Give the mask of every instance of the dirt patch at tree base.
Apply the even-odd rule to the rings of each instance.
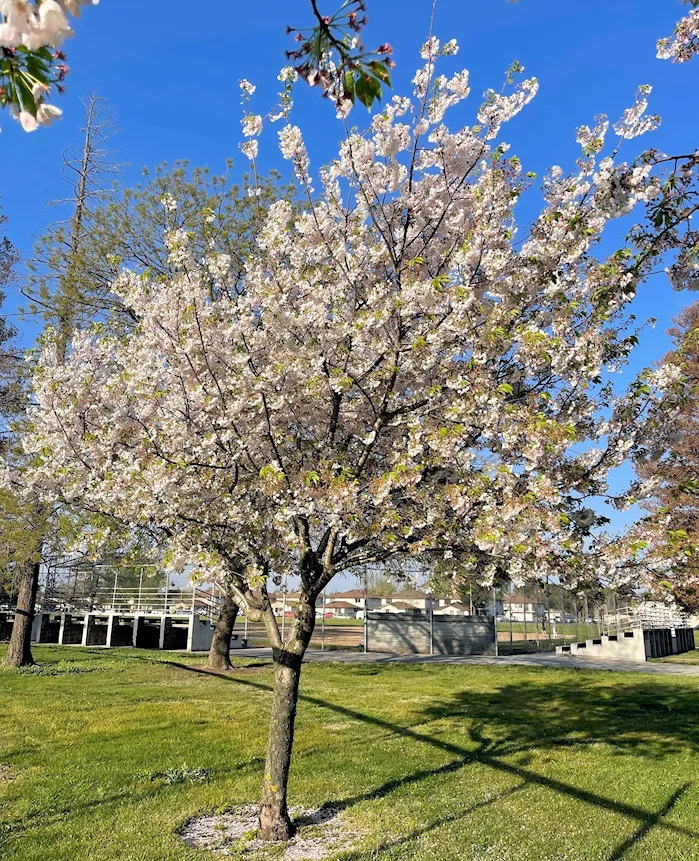
[[[238,807],[222,815],[201,817],[188,821],[179,832],[185,843],[189,846],[243,859],[274,859],[278,861],[321,861],[333,854],[348,849],[360,835],[340,819],[338,810],[324,807],[319,809],[290,808],[290,815],[297,829],[296,834],[288,843],[276,843],[260,840],[259,834],[258,807],[251,805]]]

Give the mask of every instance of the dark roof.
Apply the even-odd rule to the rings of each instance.
[[[407,598],[412,599],[425,599],[428,597],[428,593],[418,590],[404,590],[389,596],[389,600],[398,599],[398,600]]]
[[[520,604],[523,603],[523,596],[521,590],[520,592],[515,592],[511,594],[504,594],[502,601],[509,604],[514,603]],[[531,594],[524,596],[525,599],[524,603],[531,604],[542,603],[540,595],[538,598]]]
[[[329,594],[328,597],[332,599],[341,598],[364,598],[365,594],[364,589],[354,589],[345,592],[341,592]],[[380,596],[377,596],[372,594],[368,594],[367,597],[370,598],[376,598]]]

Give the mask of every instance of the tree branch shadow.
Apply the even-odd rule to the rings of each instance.
[[[404,786],[417,783],[430,777],[452,773],[470,764],[477,763],[519,779],[520,783],[513,790],[521,791],[529,786],[538,786],[605,811],[614,812],[639,823],[637,830],[613,851],[608,861],[619,861],[629,849],[657,827],[685,837],[699,839],[699,831],[662,820],[674,808],[692,784],[686,783],[675,791],[663,808],[654,812],[538,773],[522,766],[503,761],[501,757],[523,752],[537,746],[545,748],[576,744],[584,746],[592,742],[576,729],[577,737],[562,736],[560,732],[546,732],[546,726],[536,734],[533,728],[541,723],[542,715],[536,715],[520,738],[506,737],[500,740],[487,738],[481,730],[487,717],[482,713],[470,730],[470,736],[476,747],[470,749],[363,712],[306,694],[300,694],[299,699],[338,714],[453,755],[457,759],[434,769],[417,771],[399,778],[394,778],[377,787],[351,797],[326,802],[322,808],[347,809],[363,801],[381,798]],[[478,703],[478,694],[470,691],[457,694],[454,701],[425,710],[425,718],[435,721],[447,716],[464,715],[464,699]],[[590,735],[595,739],[616,743],[614,722],[597,715]],[[503,686],[499,693],[517,705],[516,714],[522,714],[527,702],[522,693],[523,684]],[[678,744],[693,745],[695,736],[696,716],[696,695],[690,697],[693,719],[681,738],[672,741]],[[228,683],[270,692],[272,686],[231,675],[216,676]],[[509,726],[511,722],[509,716],[503,717],[502,703],[488,712],[487,719]],[[213,675],[206,670],[172,661],[161,662],[176,668],[204,675]],[[668,744],[647,754],[656,757],[676,752],[679,747]],[[447,823],[439,819],[420,829],[418,836]],[[628,744],[637,753],[643,753],[643,740],[634,738]],[[641,689],[646,697],[652,696],[644,685],[631,685],[635,697]],[[572,710],[580,707],[580,689],[576,688]],[[673,687],[668,693],[677,706],[678,698],[683,696]],[[569,686],[559,685],[557,697],[569,693]],[[475,807],[454,815],[456,821],[476,809]],[[478,708],[468,709],[468,717],[477,717]],[[551,684],[546,684],[545,689],[547,697],[552,697]],[[659,684],[654,687],[653,697],[657,700]],[[615,704],[609,701],[605,713]],[[618,720],[623,723],[626,718],[621,714]],[[689,701],[685,705],[689,713]]]

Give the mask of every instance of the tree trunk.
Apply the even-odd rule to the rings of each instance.
[[[213,638],[208,657],[208,667],[215,670],[226,670],[232,668],[230,657],[230,643],[233,629],[238,613],[238,606],[233,600],[230,593],[226,593],[223,598],[219,617],[215,626]]]
[[[283,651],[279,660],[275,658],[274,697],[270,725],[260,816],[261,836],[263,840],[286,841],[293,837],[294,829],[287,809],[287,791],[299,687],[301,657]]]
[[[24,562],[19,588],[16,611],[12,631],[9,650],[4,662],[6,666],[17,667],[28,666],[34,663],[31,648],[31,634],[34,617],[40,569],[40,562]]]
[[[315,623],[315,598],[302,594],[295,615],[290,634],[284,644],[277,638],[273,651],[275,666],[273,705],[271,715],[260,815],[260,827],[262,840],[285,841],[293,837],[294,829],[287,807],[287,793],[302,660],[311,639]],[[264,620],[269,632],[278,631],[273,616]]]

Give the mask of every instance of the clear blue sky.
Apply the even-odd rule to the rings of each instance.
[[[204,6],[199,17],[195,5],[178,0],[101,0],[100,6],[88,8],[77,23],[77,36],[66,44],[70,69],[67,95],[57,101],[66,113],[62,123],[26,136],[8,116],[2,116],[0,193],[14,243],[25,253],[31,249],[32,239],[54,216],[44,206],[63,191],[59,177],[61,152],[75,137],[80,118],[80,95],[96,90],[114,107],[121,132],[114,143],[130,167],[125,178],[136,180],[141,166],[182,158],[220,170],[230,155],[242,169],[246,160],[238,153],[240,111],[237,81],[244,76],[258,85],[254,105],[262,114],[271,106],[278,88],[276,74],[292,41],[283,33],[287,23],[303,26],[311,21],[309,0],[261,0],[253,5],[233,2]],[[574,129],[604,111],[614,120],[632,100],[637,84],[654,84],[651,108],[663,114],[663,128],[642,142],[674,150],[699,146],[699,112],[695,93],[699,92],[699,60],[682,66],[656,60],[654,46],[658,37],[669,34],[684,8],[679,0],[518,0],[438,0],[435,34],[444,40],[457,37],[462,49],[451,65],[471,70],[472,94],[464,109],[464,121],[472,121],[484,89],[499,86],[506,68],[515,57],[540,81],[540,92],[532,104],[503,130],[527,170],[541,172],[553,162],[569,166],[577,154]],[[388,39],[395,47],[395,92],[406,92],[428,24],[431,0],[367,0],[370,20],[365,41],[371,46]],[[330,104],[320,99],[318,91],[298,87],[295,120],[305,129],[315,165],[331,157],[341,132]],[[639,356],[643,362],[661,355],[667,344],[662,334],[671,316],[693,297],[674,293],[660,280],[644,291],[638,302],[638,316],[656,315],[660,321],[655,333],[645,337]],[[271,134],[262,150],[262,167],[280,166]],[[360,105],[354,112],[354,121],[361,124],[366,113]],[[322,0],[320,6],[332,11],[340,0]]]
[[[137,181],[140,167],[181,158],[219,170],[230,156],[242,170],[246,161],[237,150],[240,134],[239,79],[245,77],[258,86],[253,107],[263,115],[273,103],[279,85],[275,77],[292,42],[285,34],[285,25],[305,26],[311,22],[309,0],[260,0],[252,5],[234,1],[198,6],[183,0],[102,0],[99,6],[87,9],[77,24],[77,36],[66,45],[71,70],[67,95],[58,101],[66,113],[61,124],[26,136],[9,117],[2,117],[0,190],[12,240],[24,254],[30,250],[33,238],[53,218],[44,205],[62,193],[60,177],[61,151],[74,140],[80,119],[80,96],[92,90],[106,98],[116,112],[121,132],[114,141],[122,160],[131,164],[125,179]],[[661,130],[628,147],[632,156],[639,144],[675,151],[695,150],[699,145],[699,60],[680,66],[655,59],[655,40],[670,33],[685,8],[678,0],[520,0],[515,5],[504,0],[438,0],[435,34],[444,41],[456,37],[462,49],[450,66],[471,70],[472,94],[464,109],[464,122],[472,122],[484,89],[498,86],[514,57],[540,80],[540,91],[533,103],[503,130],[526,169],[541,173],[554,162],[569,168],[576,157],[575,128],[604,112],[614,121],[631,102],[638,84],[653,84],[651,110],[664,116]],[[431,0],[367,0],[370,23],[364,37],[370,47],[389,40],[396,50],[395,91],[406,94],[428,26]],[[645,334],[632,364],[636,369],[661,357],[669,345],[664,333],[673,315],[695,298],[692,294],[674,293],[660,276],[637,297],[635,310],[639,318],[658,317],[658,327]],[[318,91],[298,86],[294,120],[305,129],[311,156],[316,167],[332,156],[341,133],[330,104],[319,97]],[[271,133],[260,151],[262,169],[281,166]],[[320,0],[320,8],[332,13],[340,0]],[[360,106],[354,110],[353,121],[362,124],[367,112]]]

